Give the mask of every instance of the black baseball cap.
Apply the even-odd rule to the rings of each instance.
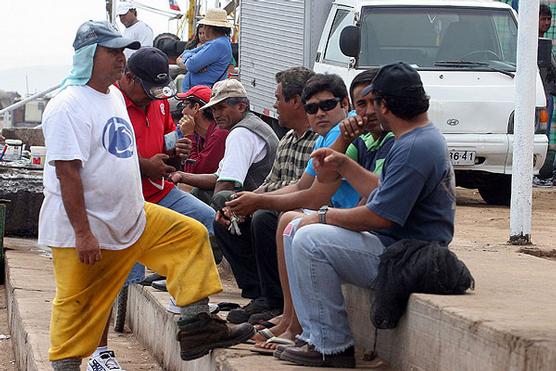
[[[73,44],[74,50],[78,50],[89,45],[96,44],[113,49],[127,48],[136,50],[141,46],[140,42],[123,37],[117,29],[113,25],[106,21],[93,21],[91,20],[84,23],[78,28]]]
[[[414,68],[407,64],[402,62],[395,63],[383,66],[378,72],[372,83],[362,90],[361,94],[364,96],[372,92],[376,92],[386,96],[403,97],[409,98],[422,96],[426,95],[423,86],[419,73]]]
[[[173,97],[177,91],[176,86],[170,76],[169,72],[168,57],[165,53],[158,49],[153,47],[143,47],[131,55],[127,62],[127,67],[140,81],[145,91],[150,98],[155,99],[165,99]]]

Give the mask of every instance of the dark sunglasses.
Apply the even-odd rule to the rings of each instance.
[[[311,114],[316,114],[319,108],[324,111],[326,112],[331,110],[335,108],[341,100],[341,99],[337,97],[335,98],[320,101],[317,103],[309,103],[304,105],[304,109],[306,113]]]

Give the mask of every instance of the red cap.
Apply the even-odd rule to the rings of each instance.
[[[178,93],[176,97],[179,100],[183,100],[194,97],[200,100],[205,104],[209,102],[211,97],[212,91],[210,87],[202,85],[198,85],[193,87],[186,92],[182,93]]]

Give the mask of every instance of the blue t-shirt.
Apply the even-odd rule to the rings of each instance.
[[[455,176],[449,157],[447,146],[444,137],[432,123],[423,127],[414,129],[397,139],[386,157],[379,186],[371,193],[367,202],[367,208],[384,218],[394,223],[393,227],[375,232],[386,247],[400,239],[415,239],[429,241],[436,241],[447,244],[452,240],[454,229],[455,205]]]
[[[211,87],[216,82],[224,79],[228,76],[226,72],[231,60],[232,53],[231,44],[229,38],[224,35],[213,40],[208,41],[199,47],[191,50],[186,50],[182,55],[187,71],[183,81],[183,91],[187,91],[192,87],[198,85],[205,85]]]
[[[331,199],[333,206],[337,208],[351,208],[356,206],[360,197],[357,191],[346,181],[343,179],[340,186]],[[339,124],[337,124],[323,137],[319,136],[316,141],[313,150],[329,147],[332,145],[340,134]],[[312,157],[308,163],[305,172],[314,177],[317,175],[313,165]]]

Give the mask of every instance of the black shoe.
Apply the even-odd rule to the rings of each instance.
[[[315,350],[314,346],[307,344],[300,347],[290,347],[285,349],[280,356],[280,359],[300,365],[314,367],[350,368],[354,368],[356,364],[354,353],[354,347],[352,346],[340,353],[329,355],[325,355]]]
[[[282,314],[283,310],[282,306],[281,308],[276,308],[268,309],[264,311],[257,313],[253,314],[249,317],[248,322],[254,325],[259,323],[262,322],[267,321],[278,316]]]
[[[229,347],[243,342],[251,338],[256,332],[253,326],[245,323],[240,325],[230,325],[216,315],[210,315],[206,313],[197,314],[197,319],[192,322],[185,323],[181,320],[177,322],[180,329],[177,335],[177,340],[180,342],[181,358],[187,361],[199,358],[209,353],[211,349]]]
[[[151,286],[156,289],[162,291],[167,292],[166,282],[166,278],[162,280],[152,282]]]
[[[250,318],[253,314],[261,313],[270,309],[266,303],[266,298],[258,298],[252,300],[245,306],[241,308],[231,310],[227,316],[227,320],[232,323],[237,324],[241,323],[248,322]]]
[[[167,277],[161,275],[157,273],[153,273],[144,278],[143,280],[139,282],[140,285],[147,286],[151,286],[152,284],[152,282],[157,281],[163,280]]]

